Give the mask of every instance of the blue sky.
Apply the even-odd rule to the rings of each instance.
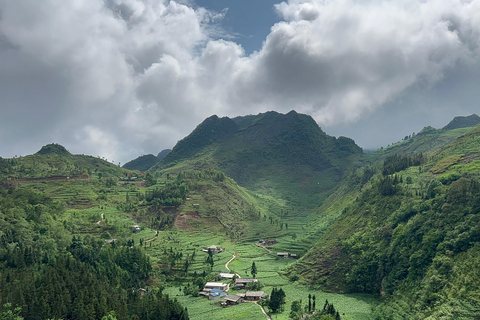
[[[261,49],[262,44],[274,23],[278,22],[280,19],[274,8],[274,4],[279,3],[279,0],[197,0],[196,4],[207,9],[220,12],[225,9],[228,9],[224,19],[219,23],[233,38],[232,40],[242,45],[247,55],[251,54],[253,51],[257,51]]]
[[[60,143],[73,153],[97,155],[112,161],[124,163],[143,154],[156,154],[163,149],[171,148],[206,118],[213,115],[234,117],[273,110],[284,113],[295,110],[312,116],[322,129],[330,135],[351,137],[364,149],[375,149],[392,143],[429,125],[440,129],[456,116],[479,113],[480,89],[480,0],[399,0],[357,1],[291,0],[277,3],[269,0],[104,0],[74,1],[0,0],[0,132],[1,158],[32,154],[48,143]]]

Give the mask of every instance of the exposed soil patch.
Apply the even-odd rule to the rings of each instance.
[[[180,215],[176,218],[175,225],[178,229],[182,230],[186,230],[188,228],[188,224],[189,220],[195,219],[199,219],[202,217],[195,211],[191,211],[181,215]]]

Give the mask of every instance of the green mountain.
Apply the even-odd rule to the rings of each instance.
[[[163,150],[157,154],[157,158],[160,159],[162,159],[171,152],[171,149],[165,149]]]
[[[396,156],[387,158],[381,167],[372,167],[359,170],[343,182],[345,186],[343,194],[335,194],[328,200],[341,210],[337,219],[320,237],[317,244],[291,269],[306,279],[332,291],[372,293],[381,296],[383,303],[375,310],[377,319],[471,319],[479,317],[480,291],[474,283],[478,283],[480,266],[479,252],[480,232],[480,130],[479,126],[435,152],[422,156]]]
[[[56,144],[50,144],[42,147],[36,154],[10,159],[0,159],[0,182],[8,180],[27,179],[69,178],[87,178],[94,175],[113,176],[124,176],[128,171],[117,166],[102,159],[84,155],[74,155],[69,152],[63,146]]]
[[[179,141],[170,153],[149,171],[172,168],[212,166],[224,172],[240,185],[260,194],[285,201],[288,206],[303,208],[313,208],[323,201],[342,178],[347,170],[363,158],[363,151],[352,140],[344,137],[337,138],[326,135],[310,116],[299,114],[293,111],[287,114],[268,112],[254,116],[240,117],[232,119],[213,116],[207,119],[185,138]]]
[[[149,155],[143,155],[133,160],[128,162],[122,166],[123,168],[131,170],[138,170],[143,172],[146,171],[160,161],[160,159],[152,154],[147,154]]]
[[[446,130],[451,130],[460,128],[473,127],[477,126],[480,122],[480,118],[477,114],[473,114],[469,116],[460,116],[456,117],[448,124],[444,127],[441,129]]]
[[[380,152],[375,153],[376,158],[382,158],[396,154],[414,154],[431,152],[439,149],[450,143],[461,136],[472,130],[476,125],[480,124],[480,117],[475,114],[465,117],[456,117],[448,124],[441,129],[436,129],[430,126],[424,127],[420,132],[405,136],[403,140],[385,148],[381,148]]]

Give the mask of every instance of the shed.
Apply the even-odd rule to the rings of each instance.
[[[268,245],[272,245],[278,243],[276,239],[265,239],[265,243],[268,247]]]
[[[258,279],[244,278],[237,278],[235,281],[235,285],[236,289],[243,289],[247,287],[248,287],[249,284],[258,282]]]
[[[228,294],[224,291],[219,289],[211,289],[208,294],[208,299],[211,300],[216,300],[222,298],[220,297],[224,297]]]
[[[245,294],[245,300],[250,301],[258,301],[267,297],[267,294],[263,291],[247,291]]]
[[[221,279],[233,279],[235,275],[236,274],[228,273],[219,273],[218,277]]]
[[[204,252],[208,252],[209,250],[213,253],[216,254],[214,253],[219,253],[224,251],[223,249],[214,245],[210,245],[212,246],[207,247],[201,250]]]
[[[289,256],[289,254],[285,252],[279,252],[278,251],[277,256],[283,258],[288,258]]]
[[[221,304],[224,305],[234,305],[243,302],[243,297],[242,297],[239,295],[234,295],[228,294],[222,299]]]

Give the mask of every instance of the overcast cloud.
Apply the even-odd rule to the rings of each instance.
[[[398,135],[381,134],[392,139],[406,135],[426,125],[443,126],[455,115],[467,115],[477,111],[480,93],[474,84],[480,82],[480,0],[370,1],[341,0],[337,1],[297,0],[280,3],[273,8],[283,20],[273,26],[262,47],[247,57],[242,47],[225,33],[224,40],[217,40],[224,33],[217,24],[229,11],[213,12],[197,7],[193,1],[119,0],[62,1],[58,0],[0,0],[0,156],[9,157],[34,153],[45,143],[58,142],[72,152],[103,156],[122,164],[142,154],[156,153],[165,148],[170,148],[204,119],[212,114],[232,116],[252,114],[269,110],[287,112],[293,109],[311,115],[327,133],[348,135],[367,147],[380,146],[377,129],[391,131],[394,118]]]

